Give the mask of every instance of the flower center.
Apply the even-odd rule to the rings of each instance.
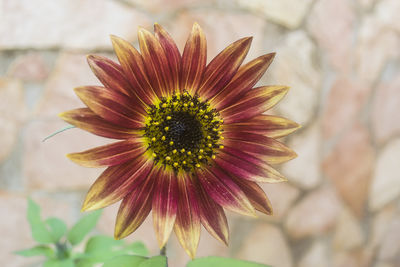
[[[146,137],[148,148],[150,150],[155,161],[167,167],[171,167],[176,171],[182,170],[190,172],[204,164],[208,164],[212,159],[215,159],[218,149],[223,148],[218,142],[223,139],[221,126],[224,121],[219,118],[219,114],[215,109],[211,109],[208,101],[201,101],[197,95],[192,96],[185,91],[183,94],[177,93],[170,97],[161,99],[159,103],[151,106],[147,111],[147,117],[144,136]]]

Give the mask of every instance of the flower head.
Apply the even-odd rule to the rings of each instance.
[[[288,90],[287,86],[271,86],[253,87],[263,75],[274,58],[274,53],[263,55],[241,66],[250,46],[252,38],[243,38],[231,44],[206,65],[206,39],[199,25],[195,23],[181,55],[175,43],[166,31],[156,23],[154,27],[155,35],[141,28],[138,33],[140,53],[129,43],[115,36],[110,37],[120,64],[100,56],[88,55],[88,62],[94,73],[104,86],[85,86],[76,88],[75,92],[87,107],[64,112],[59,116],[69,123],[97,135],[121,141],[67,156],[73,161],[86,167],[107,167],[90,189],[83,204],[83,210],[92,210],[105,207],[122,199],[115,226],[115,238],[120,239],[135,231],[152,211],[155,232],[160,246],[164,247],[173,229],[183,247],[190,256],[194,258],[199,240],[201,223],[216,238],[227,245],[228,239],[228,226],[223,208],[246,215],[255,216],[255,210],[272,215],[270,201],[256,182],[279,182],[287,180],[270,165],[287,161],[297,156],[293,151],[275,139],[289,134],[298,128],[298,124],[284,118],[262,114],[282,99]]]

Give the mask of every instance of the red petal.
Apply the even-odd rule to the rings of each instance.
[[[224,132],[236,132],[245,133],[245,132],[258,134],[267,136],[271,138],[279,138],[288,135],[296,130],[300,128],[300,125],[292,121],[282,117],[266,115],[259,115],[254,117],[249,120],[231,124],[224,124]]]
[[[248,120],[248,119],[260,114],[264,112],[272,107],[282,99],[287,92],[289,88],[285,86],[264,86],[248,91],[244,97],[240,100],[234,104],[220,111],[222,117],[223,117],[226,124]]]
[[[239,177],[248,180],[256,182],[265,182],[272,183],[281,182],[287,180],[282,175],[267,164],[259,159],[249,154],[231,147],[225,147],[218,155],[215,161],[222,169]]]
[[[198,196],[201,221],[206,230],[218,240],[228,246],[229,234],[229,230],[227,220],[223,208],[212,200],[202,187],[198,180],[196,185]]]
[[[137,110],[137,103],[133,102],[127,97],[121,94],[107,90],[103,87],[93,86],[88,86],[84,87],[79,87],[74,89],[79,98],[95,113],[104,119],[114,124],[134,129],[143,127],[144,123],[145,115]]]
[[[148,31],[142,28],[140,28],[138,32],[138,38],[141,52],[143,59],[147,72],[149,80],[151,84],[158,96],[167,96],[172,94],[175,88],[174,87],[167,58],[165,53],[158,40]]]
[[[195,256],[200,236],[200,231],[201,227],[200,222],[200,213],[198,201],[196,194],[197,189],[194,186],[192,179],[193,178],[186,174],[181,174],[177,177],[179,192],[179,196],[178,209],[174,230],[179,241],[182,246],[190,257],[193,259]]]
[[[145,103],[149,105],[153,103],[158,97],[151,85],[149,81],[143,61],[143,59],[139,52],[128,42],[120,38],[115,36],[111,36],[112,43],[116,54],[123,70],[130,83],[132,88],[134,88],[134,93]]]
[[[162,248],[166,243],[170,235],[174,225],[177,212],[178,196],[178,189],[177,178],[173,172],[169,172],[159,176],[156,184],[152,206],[153,214],[153,219],[154,227],[160,248]]]
[[[233,43],[226,48],[221,52],[210,62],[206,68],[202,82],[198,91],[199,95],[207,99],[212,97],[218,93],[225,85],[227,85],[237,71],[244,59],[247,54],[250,47],[252,38],[251,37],[247,37],[239,40]]]
[[[72,110],[58,114],[60,115],[58,116],[68,123],[99,136],[116,139],[127,139],[132,137],[133,131],[130,129],[114,125],[108,122],[87,108],[81,108]]]
[[[271,53],[259,57],[242,66],[235,75],[232,79],[230,83],[225,87],[211,100],[211,104],[218,110],[220,110],[237,101],[243,97],[258,81],[263,75],[271,63],[276,53]]]
[[[225,144],[231,147],[240,147],[240,150],[256,156],[266,161],[270,164],[277,164],[285,162],[294,158],[297,156],[295,152],[286,146],[282,143],[272,138],[256,134],[248,133],[243,133],[227,132],[223,134],[226,139]]]
[[[139,187],[135,188],[132,192],[125,196],[120,206],[117,216],[114,235],[116,239],[121,239],[127,236],[136,230],[143,222],[146,218],[150,211],[152,206],[153,188],[154,190],[155,181],[159,174],[160,170],[154,168],[149,175]]]
[[[110,89],[124,94],[130,96],[132,91],[129,83],[126,79],[122,70],[121,66],[117,64],[111,60],[105,57],[94,55],[88,55],[87,58],[88,63],[96,77],[101,81],[104,86]]]
[[[213,200],[224,208],[241,214],[251,216],[255,216],[255,212],[254,208],[241,189],[232,181],[228,175],[222,171],[219,167],[215,166],[211,171],[207,169],[198,172],[200,182],[205,190],[211,197]]]
[[[196,22],[193,25],[192,31],[186,43],[182,57],[182,71],[181,90],[188,90],[192,95],[196,92],[199,86],[203,76],[205,70],[207,55],[207,48],[205,35],[200,27]]]
[[[238,178],[234,176],[232,176],[232,178],[239,187],[241,188],[248,198],[253,206],[259,211],[264,213],[268,215],[272,215],[273,213],[272,206],[267,196],[262,189],[257,183]]]
[[[83,205],[82,210],[93,210],[103,208],[120,200],[133,190],[145,180],[153,166],[153,163],[144,157],[139,157],[123,164],[109,167],[105,170],[90,188],[87,194]]]
[[[171,80],[173,81],[172,86],[173,84],[173,90],[179,91],[180,84],[181,60],[181,56],[176,44],[165,29],[158,24],[154,23],[154,29],[155,35],[162,47],[164,51],[167,58],[171,73]]]
[[[143,154],[146,150],[145,146],[140,141],[138,138],[132,138],[130,139],[102,146],[87,150],[83,152],[77,153],[72,153],[67,155],[68,158],[76,163],[86,167],[100,167],[111,166],[121,164],[127,161],[137,157]]]

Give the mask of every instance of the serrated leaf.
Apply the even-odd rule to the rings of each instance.
[[[28,203],[27,218],[31,228],[32,234],[33,239],[39,243],[44,244],[48,244],[53,243],[53,239],[52,235],[48,229],[47,228],[45,223],[41,220],[40,213],[40,208],[32,199],[28,199]]]
[[[53,217],[49,218],[44,222],[48,225],[49,229],[50,232],[53,238],[53,242],[58,242],[61,238],[66,233],[67,229],[67,227],[65,223],[61,220],[57,218]]]
[[[52,259],[54,260],[49,260],[44,263],[43,267],[75,267],[74,263],[72,259],[62,259],[64,260]]]
[[[187,267],[272,267],[267,265],[257,263],[230,258],[216,257],[212,256],[210,257],[198,258],[191,261],[187,264]]]
[[[132,253],[136,255],[143,256],[145,257],[148,256],[149,252],[147,248],[143,242],[137,241],[138,242],[134,242],[126,246],[124,250],[125,252],[130,254]]]
[[[118,256],[113,258],[109,260],[104,263],[103,267],[120,267],[124,266],[129,267],[139,267],[142,262],[146,260],[146,258],[145,257],[129,255],[124,255],[122,256]]]
[[[97,210],[97,211],[92,212],[89,214],[80,219],[69,231],[67,235],[67,238],[69,242],[73,245],[75,245],[81,242],[84,238],[96,225],[99,218],[101,214],[101,210]]]
[[[53,249],[47,246],[43,245],[39,245],[28,249],[17,251],[14,252],[15,254],[26,257],[37,256],[41,256],[41,255],[45,256],[49,258],[53,256],[54,254],[54,253]]]
[[[140,263],[139,267],[166,267],[167,265],[167,258],[164,256],[154,256],[156,257],[152,257],[146,260],[141,263]]]

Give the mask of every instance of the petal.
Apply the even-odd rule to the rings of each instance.
[[[232,178],[235,182],[243,191],[246,195],[255,209],[268,215],[272,215],[273,213],[272,206],[270,201],[265,193],[262,189],[257,183],[238,178],[234,176],[232,176]]]
[[[94,55],[88,55],[87,58],[88,63],[96,77],[100,80],[103,85],[108,88],[124,94],[130,96],[132,91],[129,83],[126,79],[122,70],[121,66],[117,64],[111,60],[105,57]]]
[[[196,196],[196,192],[197,190],[194,186],[192,179],[193,178],[186,174],[179,174],[177,178],[179,194],[178,210],[174,228],[177,237],[180,243],[190,257],[193,259],[195,256],[199,241],[200,237],[201,224],[200,223],[200,214],[198,200]]]
[[[249,50],[252,41],[252,37],[247,37],[239,40],[233,43],[226,48],[215,57],[207,66],[200,87],[197,92],[203,97],[207,99],[212,97],[218,93],[232,78],[242,63]]]
[[[157,99],[157,95],[151,85],[148,78],[144,64],[143,59],[139,52],[128,42],[118,37],[111,35],[111,38],[114,49],[122,68],[131,85],[134,90],[134,92],[144,103],[148,104],[152,104]]]
[[[75,88],[75,92],[85,105],[86,105],[95,113],[104,119],[114,124],[129,128],[136,129],[144,126],[145,115],[137,110],[137,103],[131,101],[131,99],[119,93],[108,91],[104,87],[92,86],[81,87]]]
[[[152,204],[153,218],[154,227],[160,248],[162,248],[166,243],[170,235],[174,225],[176,217],[177,212],[178,198],[178,189],[177,178],[173,172],[169,172],[159,176],[157,182],[155,189],[154,196]]]
[[[244,215],[251,216],[255,216],[255,212],[254,208],[244,193],[230,178],[227,174],[222,171],[219,167],[215,166],[212,170],[205,169],[198,172],[198,176],[202,186],[205,190],[210,196],[213,200],[224,208]]]
[[[110,167],[105,170],[90,188],[86,196],[82,209],[83,211],[92,210],[103,208],[120,200],[133,190],[145,180],[153,166],[153,163],[142,156],[122,164]]]
[[[171,77],[173,88],[174,90],[179,91],[180,84],[181,60],[181,56],[177,46],[173,39],[170,36],[166,30],[157,23],[154,23],[154,29],[155,35],[157,39],[160,43],[164,51],[167,58],[171,73]]]
[[[272,107],[282,99],[286,94],[289,88],[285,86],[266,86],[249,90],[243,98],[234,104],[220,111],[222,117],[223,117],[226,124],[248,120],[248,119],[260,114],[264,112]]]
[[[203,76],[205,70],[207,55],[207,47],[205,35],[200,27],[197,23],[193,23],[192,31],[187,41],[183,52],[182,59],[182,69],[181,90],[186,90],[193,95],[197,90],[199,86]]]
[[[238,71],[227,86],[226,86],[211,100],[211,104],[217,109],[220,110],[226,107],[230,104],[242,98],[259,80],[264,74],[267,69],[271,63],[276,53],[271,53],[259,57],[240,67]]]
[[[77,109],[71,110],[59,114],[59,117],[68,123],[99,136],[116,139],[127,139],[132,137],[133,131],[130,129],[114,125],[108,122],[87,108],[81,108]]]
[[[148,176],[143,182],[140,186],[136,187],[132,192],[125,196],[120,206],[117,216],[115,227],[114,235],[115,239],[121,239],[127,236],[136,230],[144,221],[151,210],[152,205],[153,191],[156,180],[160,172],[160,169],[153,168],[153,169]]]
[[[141,27],[138,32],[138,38],[141,52],[146,70],[147,70],[148,77],[151,84],[158,96],[166,96],[171,95],[175,88],[174,87],[172,78],[169,67],[167,58],[165,53],[159,42],[153,34]]]
[[[100,167],[111,166],[121,164],[127,161],[137,157],[142,154],[146,151],[146,147],[142,144],[138,138],[133,138],[126,140],[101,146],[78,153],[67,154],[67,157],[74,162],[80,165],[87,167]]]
[[[249,120],[231,124],[224,124],[224,132],[239,132],[243,133],[245,132],[258,134],[267,136],[271,138],[278,138],[286,136],[295,131],[301,127],[300,125],[292,121],[282,117],[267,115],[259,115],[254,117]]]
[[[259,182],[275,183],[284,181],[288,180],[266,163],[250,154],[244,152],[228,146],[221,150],[215,160],[215,161],[222,169],[230,173],[239,177],[250,181]]]
[[[202,187],[198,180],[196,185],[197,189],[197,194],[199,201],[199,205],[201,221],[206,230],[218,240],[228,246],[229,234],[229,230],[226,216],[224,211],[222,207],[215,202],[206,192]]]
[[[270,164],[277,164],[285,162],[290,160],[296,157],[297,155],[293,150],[286,146],[282,143],[272,138],[261,135],[250,133],[243,133],[227,132],[224,133],[225,141],[226,146],[235,147],[240,147],[240,151],[241,150],[248,153],[260,158],[260,159],[264,160]]]

